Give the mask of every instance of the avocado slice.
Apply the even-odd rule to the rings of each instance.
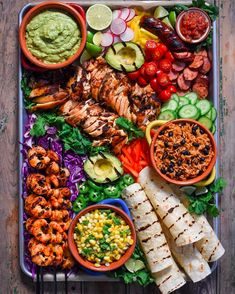
[[[106,183],[114,181],[120,177],[123,173],[122,165],[120,161],[114,156],[106,152],[100,152],[99,154],[92,156],[88,157],[84,164],[84,169],[86,173],[94,182],[101,183]]]
[[[135,71],[141,67],[145,61],[143,52],[141,48],[138,44],[131,42],[120,42],[113,44],[108,50],[105,56],[106,62],[112,67],[117,70],[126,72],[130,72]]]

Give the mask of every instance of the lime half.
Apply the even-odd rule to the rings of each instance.
[[[125,266],[129,272],[133,273],[138,271],[144,268],[145,268],[145,266],[144,262],[140,260],[136,260],[132,258],[130,258],[125,264]]]
[[[88,53],[89,52],[85,49],[82,54],[80,58],[80,63],[82,63],[92,58],[92,56]]]
[[[103,36],[102,32],[96,32],[93,37],[93,44],[98,45],[96,46],[100,46],[102,38],[102,34]]]
[[[91,56],[96,57],[100,55],[102,51],[102,48],[96,45],[92,44],[88,42],[86,42],[86,49]]]
[[[162,23],[163,22],[167,25],[172,29],[174,29],[171,23],[172,22],[170,22],[168,17],[164,17],[166,18],[162,19]]]
[[[157,18],[161,18],[165,17],[169,14],[167,10],[163,7],[162,6],[158,6],[155,10],[154,13],[154,17]]]
[[[86,14],[86,18],[87,22],[90,27],[91,28],[97,31],[100,31],[105,29],[109,27],[112,21],[112,13],[111,9],[107,6],[103,4],[95,4],[91,6],[90,6],[87,11]]]

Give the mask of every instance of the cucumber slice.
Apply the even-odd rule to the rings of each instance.
[[[215,121],[217,116],[217,112],[215,108],[213,106],[211,109],[211,120],[214,122]]]
[[[200,114],[200,113],[197,107],[193,105],[189,104],[187,105],[183,105],[179,110],[178,114],[180,118],[184,118],[195,119],[195,120],[199,118]]]
[[[197,188],[194,186],[182,186],[184,187],[180,187],[180,190],[187,195],[191,195],[195,192]]]
[[[157,18],[162,18],[166,17],[169,13],[168,12],[164,7],[160,6],[156,7],[156,8],[154,12],[154,17]]]
[[[212,111],[211,109],[208,113],[207,112],[205,116],[211,120],[212,120]]]
[[[189,99],[184,96],[180,96],[179,99],[179,107],[181,107],[181,106],[190,104]]]
[[[161,112],[165,112],[163,111],[168,110],[176,111],[178,107],[178,103],[174,100],[170,99],[172,100],[168,100],[170,101],[164,103],[161,109]]]
[[[200,109],[201,113],[202,117],[203,116],[207,113],[209,112],[212,107],[210,102],[208,100],[202,99],[204,100],[200,100],[196,103],[196,107]]]
[[[198,123],[199,122],[202,124],[210,130],[211,129],[213,124],[211,120],[207,117],[206,116],[202,116],[198,119]]]
[[[170,110],[166,110],[162,112],[161,112],[159,116],[158,117],[159,120],[165,120],[170,121],[168,120],[173,120],[177,117],[176,116],[175,112],[174,112]]]
[[[189,99],[190,103],[194,105],[195,104],[197,103],[198,97],[196,93],[192,92],[185,95],[185,97]]]
[[[179,96],[178,95],[174,93],[174,94],[171,95],[171,99],[175,100],[178,104],[179,102]]]
[[[216,127],[214,123],[211,128],[211,132],[213,135],[216,131]]]
[[[204,194],[208,192],[208,189],[205,187],[197,187],[195,193],[196,196],[199,196]]]

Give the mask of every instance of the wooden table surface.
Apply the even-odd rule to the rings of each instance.
[[[22,273],[19,266],[18,251],[18,199],[19,195],[17,187],[18,183],[17,179],[18,161],[17,108],[18,100],[17,89],[18,85],[17,81],[18,59],[17,53],[18,45],[18,14],[23,5],[31,1],[25,0],[0,0],[0,83],[1,87],[0,104],[0,190],[1,197],[0,208],[0,294],[17,293],[35,293],[35,284]],[[190,283],[175,293],[188,294],[235,294],[235,185],[235,111],[235,35],[234,31],[235,15],[235,0],[215,0],[216,4],[220,7],[219,27],[220,31],[220,96],[219,119],[220,129],[219,152],[219,158],[221,175],[228,180],[228,184],[221,198],[221,230],[220,237],[226,250],[226,254],[219,263],[217,270],[203,282],[195,284]],[[119,294],[130,293],[134,294],[153,293],[159,293],[154,285],[144,288],[137,285],[126,286],[121,283],[98,283],[69,283],[69,293],[82,293],[87,294],[112,293]],[[53,293],[53,287],[48,284],[45,288],[45,293]],[[62,285],[58,285],[59,293],[64,293]]]

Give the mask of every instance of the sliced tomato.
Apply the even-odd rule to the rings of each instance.
[[[137,80],[140,75],[140,73],[138,69],[137,71],[131,72],[127,74],[127,75],[129,79],[134,81]]]
[[[158,68],[157,67],[156,63],[154,62],[148,62],[150,63],[146,63],[145,66],[145,72],[147,76],[151,77],[155,76],[156,73]]]
[[[144,87],[148,85],[148,81],[145,81],[147,80],[143,77],[141,75],[138,79],[138,84],[142,87]]]
[[[168,101],[170,98],[172,93],[171,92],[167,90],[163,90],[162,92],[161,90],[159,97],[161,101]]]
[[[165,58],[161,60],[160,59],[159,66],[159,70],[160,68],[163,72],[168,73],[170,72],[172,65],[171,61]]]
[[[159,93],[163,90],[162,89],[159,84],[157,80],[157,78],[153,78],[152,80],[151,78],[150,85],[152,88],[152,89],[158,93]]]
[[[146,52],[153,52],[157,47],[157,43],[153,40],[148,40],[145,45],[145,48]]]
[[[174,60],[174,58],[171,52],[169,51],[167,51],[164,57],[170,61],[173,62]]]
[[[169,78],[167,74],[166,73],[162,73],[157,76],[157,80],[160,86],[163,87],[167,87],[169,84]]]
[[[170,91],[172,93],[176,93],[177,91],[176,87],[173,85],[169,85],[171,86],[168,86],[166,90]]]
[[[161,50],[158,49],[160,48],[157,48],[151,53],[152,57],[153,62],[154,61],[158,61],[162,58],[163,54]]]

